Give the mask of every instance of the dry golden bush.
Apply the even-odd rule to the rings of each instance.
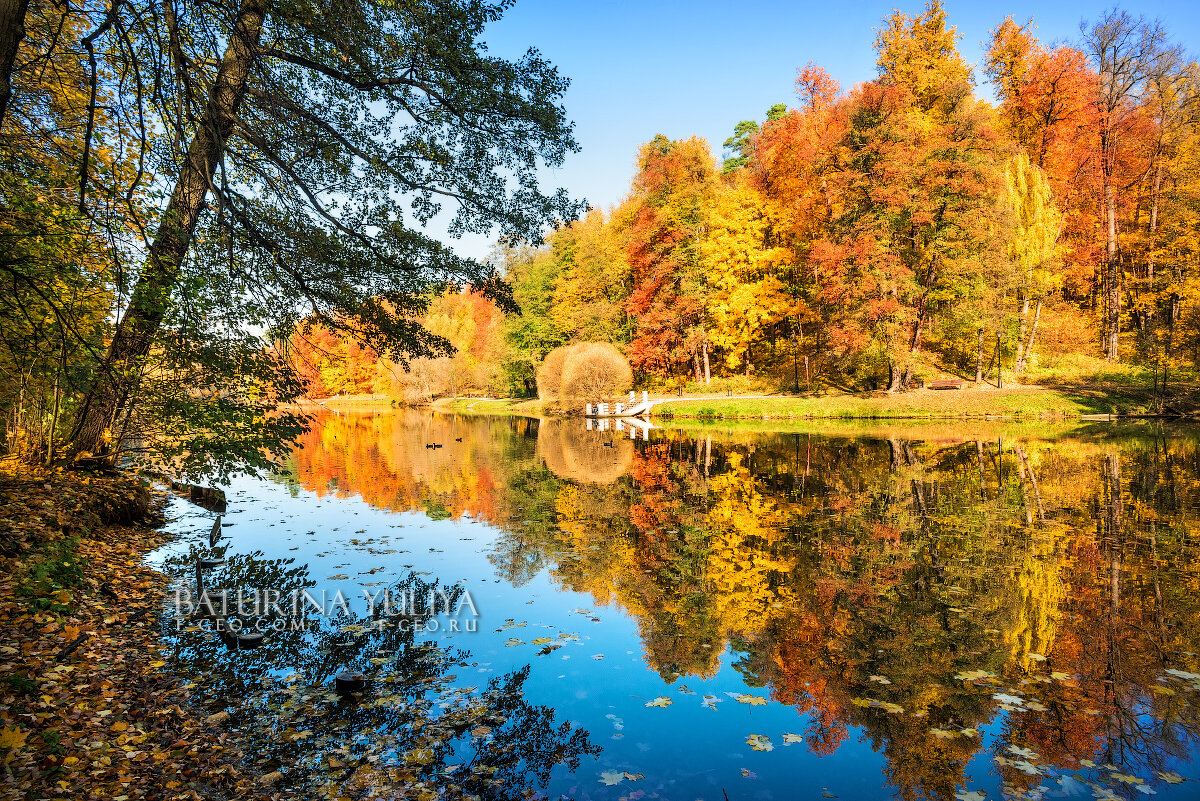
[[[574,350],[579,345],[563,345],[548,352],[537,372],[537,383],[539,400],[553,402],[558,400],[563,376],[563,370],[568,354]]]
[[[589,402],[612,400],[628,391],[632,385],[632,371],[624,355],[613,344],[591,342],[575,346],[567,355],[562,370],[562,378],[559,393],[560,404],[568,408],[582,407]]]

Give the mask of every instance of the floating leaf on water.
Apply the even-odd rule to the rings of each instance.
[[[1114,772],[1111,776],[1112,779],[1123,783],[1132,785],[1145,784],[1145,781],[1139,777],[1131,774],[1126,774],[1118,772]]]
[[[804,742],[804,736],[792,733],[783,733],[783,741],[784,745],[789,745],[795,743],[800,743]]]
[[[641,780],[645,778],[643,774],[639,773],[635,773],[625,772],[624,775],[625,779],[631,781],[636,781]]]
[[[1014,762],[1014,766],[1019,770],[1029,775],[1040,775],[1041,771],[1038,767],[1027,761],[1021,761]]]
[[[607,786],[612,786],[624,781],[625,777],[624,772],[612,771],[605,771],[600,774],[599,782]]]
[[[735,694],[735,700],[740,703],[751,705],[765,705],[767,701],[765,697],[746,694]]]
[[[955,797],[957,801],[986,801],[986,795],[981,791],[974,791],[960,790],[956,792]]]
[[[772,751],[774,747],[767,735],[752,734],[747,737],[746,743],[751,746],[754,751]]]
[[[952,739],[958,736],[958,732],[935,727],[929,729],[929,733],[940,739]]]
[[[645,707],[659,707],[664,708],[671,705],[673,703],[671,699],[664,696],[660,696],[651,701],[645,703]]]
[[[982,670],[973,670],[956,674],[954,678],[965,681],[975,681],[987,678],[993,678],[994,674],[988,671]]]
[[[552,642],[552,638],[544,636],[538,637],[529,642],[533,645],[543,645]]]
[[[1024,705],[1024,699],[1020,697],[1005,693],[995,693],[992,699],[999,701],[1003,704],[1015,707],[1020,707]]]
[[[1048,711],[1048,707],[1041,703],[1037,701],[1029,701],[1025,704],[1028,709],[1036,711]]]
[[[1059,681],[1067,681],[1073,679],[1069,674],[1058,671],[1054,671],[1050,673],[1051,679]]]
[[[1038,754],[1032,750],[1014,745],[1009,745],[1007,750],[1011,753],[1028,759],[1038,759]]]
[[[887,678],[883,676],[879,675],[872,675],[868,677],[870,681],[885,685],[890,685],[892,682]]]
[[[514,647],[523,644],[523,641],[517,638],[510,638],[504,642],[504,645],[508,647]]]
[[[746,768],[741,769],[741,774],[742,778],[757,778],[757,774],[754,772]]]
[[[1158,772],[1157,775],[1161,780],[1170,784],[1179,784],[1186,780],[1177,773],[1171,772]]]
[[[1031,652],[1027,654],[1027,658],[1037,661],[1045,661],[1046,657],[1044,655],[1037,653]]]
[[[882,702],[880,705],[885,711],[891,714],[900,714],[904,712],[904,708],[897,704],[889,702]]]
[[[715,711],[717,710],[716,704],[722,700],[715,695],[704,695],[702,701],[702,706],[708,709]]]

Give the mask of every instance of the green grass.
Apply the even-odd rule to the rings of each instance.
[[[1037,418],[1049,417],[1074,418],[1087,414],[1107,414],[1126,411],[1104,394],[1091,394],[1053,389],[1020,387],[1011,389],[920,390],[906,393],[834,394],[811,396],[782,396],[763,398],[739,398],[673,401],[655,408],[653,416],[657,418],[680,417],[703,419],[791,418],[806,419],[938,419],[1004,417]]]
[[[503,415],[540,416],[544,411],[541,402],[536,399],[490,399],[457,398],[453,399],[441,399],[432,403],[432,408],[438,411],[485,415]]]

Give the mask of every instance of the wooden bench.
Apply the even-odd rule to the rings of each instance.
[[[927,389],[938,390],[961,389],[965,383],[962,379],[943,379],[927,382],[925,385]]]

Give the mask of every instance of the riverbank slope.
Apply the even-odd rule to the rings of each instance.
[[[167,539],[152,527],[162,521],[150,491],[135,478],[34,468],[6,459],[0,462],[0,628],[5,632],[0,661],[0,798],[138,799],[265,798],[263,791],[244,771],[242,757],[221,727],[187,704],[188,693],[181,682],[164,672],[165,658],[159,637],[167,579],[144,563],[144,556]]]

